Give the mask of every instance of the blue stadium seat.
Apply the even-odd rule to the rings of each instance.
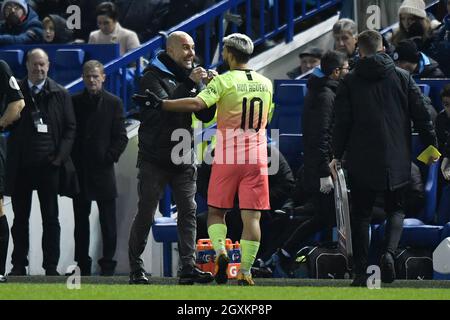
[[[279,150],[284,157],[285,157],[293,172],[295,172],[300,168],[303,163],[303,134],[281,134],[279,137]]]
[[[163,273],[165,277],[172,277],[172,243],[176,242],[178,241],[177,228],[177,224],[176,220],[170,217],[172,212],[176,208],[171,205],[171,193],[170,189],[167,185],[165,190],[164,195],[159,204],[159,209],[163,216],[160,218],[156,218],[152,226],[152,233],[155,241],[163,244]]]
[[[85,54],[84,50],[80,49],[59,49],[56,51],[55,64],[54,62],[55,68],[53,69],[54,73],[54,77],[57,82],[61,84],[67,84],[75,80],[81,76],[82,72],[82,66],[84,62]]]
[[[15,49],[13,50],[0,50],[0,60],[4,60],[10,67],[13,72],[15,77],[19,79],[23,78],[26,74],[26,70],[24,62],[24,50]]]
[[[288,134],[298,134],[302,132],[301,123],[301,117],[303,109],[305,95],[307,90],[306,85],[294,80],[275,80],[274,93],[274,97],[275,109],[270,126],[271,129],[279,129],[281,134],[285,133]]]
[[[433,249],[437,247],[441,241],[441,238],[444,227],[440,226],[430,225],[423,224],[420,220],[414,219],[405,219],[403,230],[401,238],[399,245],[401,247],[405,247],[409,246]],[[378,242],[377,248],[381,243],[381,239],[383,239],[385,230],[385,223],[372,229],[372,241]]]
[[[448,223],[444,225],[441,236],[441,241],[449,237],[450,237],[450,222],[448,222]]]
[[[172,277],[172,243],[178,242],[177,221],[169,216],[176,211],[176,206],[172,204],[171,193],[170,187],[166,186],[163,198],[160,200],[159,209],[163,216],[163,217],[156,218],[152,226],[152,232],[155,242],[162,243],[163,245],[163,273],[165,277]],[[207,203],[205,199],[198,194],[196,194],[197,212],[200,213],[208,210]]]
[[[424,95],[428,97],[430,96],[430,86],[427,84],[418,84],[419,87]]]

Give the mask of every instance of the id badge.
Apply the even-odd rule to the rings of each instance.
[[[36,129],[38,133],[48,133],[48,127],[44,122],[42,117],[39,111],[36,111],[31,113],[33,122]]]
[[[39,124],[38,123],[37,128],[38,133],[48,133],[48,126],[45,124]]]

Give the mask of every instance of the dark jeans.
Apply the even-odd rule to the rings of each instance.
[[[92,201],[86,199],[82,196],[78,196],[73,198],[73,203],[75,223],[74,235],[75,239],[75,261],[77,261],[81,269],[86,268],[90,269],[91,263],[91,259],[89,256],[90,230],[89,216],[90,216]],[[99,211],[99,217],[102,235],[103,245],[103,257],[99,261],[100,267],[107,269],[114,269],[116,263],[113,259],[116,250],[117,238],[116,213],[116,199],[103,199],[101,200],[96,200]]]
[[[14,214],[14,219],[11,231],[14,245],[14,249],[12,255],[12,264],[16,267],[23,267],[28,265],[27,257],[29,249],[29,220],[31,211],[32,197],[33,190],[37,190],[39,199],[42,218],[43,233],[42,238],[43,260],[43,268],[51,270],[57,268],[60,255],[60,226],[58,216],[58,204],[57,199],[59,180],[59,168],[49,165],[41,167],[29,167],[20,169],[15,183],[15,189],[11,197]]]
[[[372,216],[372,210],[376,198],[377,192],[354,184],[351,187],[351,200],[352,204],[351,219],[352,240],[354,260],[354,272],[357,274],[366,274],[369,245],[369,226]],[[400,240],[403,227],[403,222],[404,216],[403,205],[405,193],[405,188],[401,188],[393,191],[390,190],[384,191],[384,198],[386,217],[386,223],[384,243],[384,252],[389,252],[394,254],[397,249]]]
[[[177,206],[178,218],[177,222],[178,236],[178,245],[180,258],[182,267],[194,266],[195,260],[196,220],[196,203],[194,199],[196,191],[196,183],[197,171],[195,167],[191,166],[181,171],[169,171],[162,168],[146,162],[141,162],[138,171],[138,211],[134,218],[130,232],[129,243],[129,255],[130,271],[144,270],[144,265],[141,256],[145,248],[150,230],[159,201],[163,194],[165,186],[169,184],[172,190],[173,197]]]
[[[285,243],[282,248],[288,252],[293,257],[296,255],[297,251],[301,249],[301,246],[306,240],[317,232],[321,231],[326,228],[330,228],[336,225],[336,219],[334,199],[334,193],[325,194],[317,192],[312,195],[312,199],[315,209],[314,215],[299,226]]]

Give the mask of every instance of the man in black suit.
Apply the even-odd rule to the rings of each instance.
[[[28,72],[27,77],[18,83],[25,99],[25,105],[20,119],[12,126],[8,140],[8,150],[6,164],[6,186],[5,195],[11,195],[14,217],[14,222],[11,230],[14,246],[12,257],[13,268],[10,275],[26,275],[27,257],[29,249],[29,219],[31,211],[32,195],[33,190],[37,190],[39,198],[43,227],[42,243],[43,253],[43,265],[46,275],[52,276],[59,275],[57,269],[60,253],[60,231],[58,203],[57,199],[58,193],[62,195],[69,195],[75,193],[77,188],[75,172],[70,155],[75,136],[76,124],[71,99],[68,91],[48,77],[49,63],[47,54],[41,48],[28,51],[26,64]]]
[[[91,259],[89,255],[89,237],[90,233],[89,218],[92,200],[96,200],[99,210],[99,214],[103,243],[103,256],[98,262],[101,268],[101,275],[110,276],[114,274],[116,263],[113,259],[116,249],[117,228],[116,223],[116,202],[117,192],[114,166],[125,149],[128,141],[124,121],[122,100],[103,89],[103,84],[105,80],[104,67],[100,62],[92,60],[85,63],[83,67],[83,78],[86,90],[72,97],[78,128],[72,154],[80,185],[80,193],[72,199],[75,217],[75,258],[81,270],[81,275],[91,275]]]

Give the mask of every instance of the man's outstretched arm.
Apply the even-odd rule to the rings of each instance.
[[[185,98],[170,100],[161,99],[152,92],[146,90],[145,95],[134,95],[133,100],[142,107],[146,108],[161,109],[166,111],[179,112],[196,112],[201,110],[207,108],[206,103],[201,99],[197,97],[191,98]]]

